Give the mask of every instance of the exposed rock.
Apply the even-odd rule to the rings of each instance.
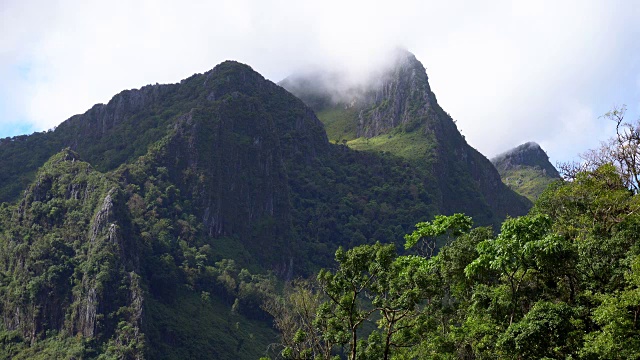
[[[90,239],[91,243],[95,242],[96,238],[100,232],[104,231],[107,227],[107,223],[109,222],[113,206],[113,204],[111,196],[115,190],[112,188],[107,194],[104,199],[101,207],[96,215],[93,220],[93,224],[91,228],[91,235]]]
[[[502,173],[509,170],[513,170],[519,167],[529,167],[538,168],[545,173],[548,177],[555,178],[560,178],[560,175],[555,167],[549,162],[549,158],[545,151],[536,142],[528,142],[495,157],[491,161],[499,172]]]
[[[393,66],[383,74],[371,89],[366,91],[362,99],[353,105],[360,108],[358,122],[357,136],[363,136],[369,138],[384,134],[399,126],[409,127],[412,122],[416,127],[425,123],[430,115],[433,100],[425,69],[413,54],[400,52]]]

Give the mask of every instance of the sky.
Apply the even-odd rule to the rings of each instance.
[[[527,141],[538,142],[554,162],[570,160],[614,135],[614,124],[601,116],[616,106],[627,105],[627,120],[636,121],[640,114],[640,13],[636,0],[439,1],[422,0],[366,1],[331,0],[315,1],[255,0],[130,0],[126,1],[60,0],[0,0],[0,138],[50,129],[75,114],[85,113],[95,103],[107,103],[117,92],[156,83],[174,83],[193,74],[205,72],[228,58],[245,63],[273,82],[309,67],[340,68],[362,74],[382,64],[388,49],[402,47],[414,53],[427,69],[431,86],[441,106],[456,120],[459,129],[471,145],[489,158]]]

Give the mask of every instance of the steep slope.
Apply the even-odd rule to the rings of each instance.
[[[96,105],[84,114],[75,116],[64,122],[53,131],[3,140],[0,146],[0,159],[6,164],[18,164],[25,158],[32,158],[22,166],[7,166],[0,184],[5,191],[5,200],[16,197],[19,193],[16,185],[33,179],[33,172],[49,157],[66,147],[78,152],[89,164],[102,171],[110,171],[123,164],[132,163],[141,155],[147,153],[149,146],[161,140],[171,142],[171,150],[176,153],[176,163],[166,163],[178,188],[191,191],[198,187],[199,193],[193,195],[202,219],[211,236],[223,236],[233,234],[245,237],[252,232],[261,232],[260,237],[287,238],[290,225],[290,207],[285,162],[304,164],[330,150],[322,125],[311,110],[280,87],[266,80],[247,66],[234,62],[225,62],[207,73],[194,75],[178,84],[146,86],[138,90],[126,90],[117,95],[106,105]],[[274,230],[279,235],[255,230],[259,224],[277,223]],[[202,175],[204,184],[198,184],[180,172]]]
[[[138,245],[136,238],[129,233],[130,224],[123,211],[123,196],[117,184],[79,159],[77,154],[69,150],[65,150],[50,159],[39,171],[34,181],[15,208],[3,208],[0,262],[4,276],[11,280],[0,284],[0,306],[2,310],[3,328],[15,331],[27,341],[33,343],[45,332],[56,332],[88,338],[94,338],[117,348],[119,340],[127,338],[127,345],[134,349],[142,346],[141,326],[143,293],[139,279],[139,262],[136,256]]]
[[[257,277],[245,271],[242,280],[233,263],[218,264],[213,239],[201,236],[189,202],[168,180],[168,173],[155,160],[164,147],[157,146],[135,163],[108,174],[99,173],[68,148],[53,156],[38,172],[35,180],[17,205],[2,208],[0,243],[0,312],[3,316],[0,325],[1,358],[94,358],[101,355],[108,359],[169,358],[255,358],[260,356],[274,335],[266,324],[251,319],[252,309],[231,312],[229,301],[241,297],[240,305],[245,307],[253,295],[238,296],[238,289],[226,287],[216,278],[225,274],[240,286],[267,285],[270,280],[266,277]],[[197,314],[202,321],[185,321]],[[237,324],[233,329],[228,323],[231,319]]]
[[[498,171],[504,183],[515,191],[533,201],[544,191],[549,184],[560,178],[560,175],[555,167],[549,162],[549,158],[545,151],[535,142],[528,142],[497,156],[491,160]]]
[[[303,147],[316,151],[326,146],[324,131],[319,123],[311,124],[306,120],[315,118],[310,111],[299,105],[297,111],[290,105],[298,100],[283,97],[284,91],[251,70],[248,66],[233,62],[225,62],[207,73],[194,75],[176,84],[160,85],[148,85],[138,89],[121,91],[106,104],[97,104],[85,113],[71,117],[53,130],[45,132],[0,139],[0,166],[3,170],[0,174],[0,201],[14,201],[33,179],[35,172],[50,157],[62,149],[68,147],[82,154],[83,158],[100,171],[112,170],[124,163],[129,163],[147,152],[148,147],[165,136],[180,117],[194,108],[205,107],[226,96],[239,92],[250,97],[261,97],[271,100],[266,106],[280,126],[288,127],[282,135],[301,137]],[[244,67],[246,71],[235,71]]]
[[[502,184],[499,175],[485,157],[466,143],[450,116],[438,104],[436,98],[429,85],[425,69],[415,56],[405,51],[398,51],[391,66],[357,85],[342,83],[344,76],[319,72],[292,75],[280,84],[299,97],[315,110],[326,126],[329,139],[337,143],[343,143],[354,149],[370,151],[385,151],[409,160],[433,176],[438,183],[437,206],[443,213],[465,212],[483,223],[491,223],[503,218],[508,214],[513,216],[525,213],[530,205],[529,201],[519,196]]]

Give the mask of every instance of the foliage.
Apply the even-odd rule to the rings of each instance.
[[[362,151],[375,151],[388,152],[399,157],[416,160],[421,160],[426,159],[431,161],[435,161],[435,146],[436,142],[432,135],[419,132],[411,132],[409,133],[401,132],[380,135],[370,138],[366,138],[362,137],[348,141],[347,145],[351,148]]]
[[[455,214],[451,216],[436,215],[432,222],[421,222],[416,224],[416,230],[410,234],[405,236],[405,248],[408,249],[414,247],[421,241],[425,243],[423,253],[425,257],[432,257],[437,246],[435,241],[428,242],[429,238],[434,238],[446,235],[450,241],[452,237],[456,237],[470,230],[472,226],[472,219],[462,214]]]
[[[519,194],[523,195],[533,202],[540,196],[549,185],[558,179],[548,176],[546,172],[538,168],[527,168],[523,167],[502,172],[501,177],[504,183]]]
[[[352,359],[370,358],[375,359],[389,359],[396,355],[405,353],[407,349],[419,344],[433,326],[427,315],[433,310],[432,303],[437,303],[439,283],[437,273],[437,262],[420,256],[412,255],[397,256],[394,244],[384,245],[377,243],[373,245],[361,245],[346,251],[339,249],[336,253],[337,271],[320,270],[316,281],[322,293],[312,292],[306,287],[295,287],[289,298],[281,299],[288,305],[276,307],[277,311],[270,311],[275,317],[277,326],[282,329],[284,351],[280,354],[285,358],[328,358],[338,351],[338,345],[347,347],[347,358]],[[456,228],[455,234],[460,234],[462,229],[468,230],[469,219],[459,214],[448,218],[440,217],[435,223],[448,229]],[[300,316],[300,296],[307,300],[305,304],[314,304],[311,308],[305,307],[304,316]],[[361,337],[362,331],[369,334],[365,339]],[[274,303],[268,303],[269,308],[274,309]],[[376,327],[366,326],[375,322]],[[287,326],[282,325],[288,319]],[[318,340],[309,341],[310,337]]]
[[[330,142],[338,144],[343,144],[343,141],[349,141],[356,138],[356,124],[352,119],[357,116],[355,108],[347,109],[343,109],[343,106],[337,105],[339,106],[328,107],[316,112],[318,117],[323,123]]]
[[[640,120],[632,123],[625,120],[626,106],[623,106],[615,108],[604,115],[604,119],[614,122],[616,127],[616,135],[601,144],[600,148],[589,150],[580,156],[581,162],[571,162],[559,164],[562,175],[567,179],[573,179],[580,173],[591,172],[606,164],[611,164],[616,168],[621,180],[625,186],[635,193],[640,192]]]
[[[338,345],[347,345],[346,358],[397,358],[460,359],[491,358],[519,359],[582,358],[628,359],[640,357],[638,317],[640,313],[640,262],[638,196],[628,189],[615,167],[605,165],[593,171],[577,174],[574,181],[557,183],[548,188],[529,215],[505,220],[497,237],[487,228],[471,229],[471,219],[463,215],[437,216],[431,221],[418,223],[415,231],[405,237],[408,249],[446,234],[450,237],[437,251],[413,255],[396,255],[388,245],[361,246],[336,253],[337,269],[333,271],[323,270],[318,274],[325,301],[317,307],[314,330],[334,341],[334,354],[340,354]],[[372,321],[377,326],[368,328],[363,325]]]
[[[567,304],[562,302],[557,303],[545,301],[538,301],[520,321],[511,325],[504,333],[499,335],[497,346],[512,358],[540,359],[545,358],[564,358],[571,357],[575,352],[575,343],[579,338],[579,330],[573,320],[575,310]]]
[[[601,358],[614,359],[630,359],[640,357],[640,326],[638,322],[640,314],[640,256],[631,259],[631,271],[625,274],[627,284],[624,288],[613,293],[598,294],[597,298],[599,305],[592,311],[593,321],[599,326],[596,330],[586,336],[585,346],[583,350],[583,355],[593,355]]]
[[[330,358],[335,343],[329,338],[324,338],[315,320],[320,305],[326,299],[313,282],[309,281],[298,280],[287,285],[281,295],[274,293],[267,298],[262,307],[274,318],[274,325],[281,335],[281,349],[278,355],[288,358],[301,359]]]

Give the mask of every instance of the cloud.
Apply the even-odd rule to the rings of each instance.
[[[7,0],[0,5],[0,105],[0,132],[7,131],[6,124],[29,122],[34,130],[46,130],[100,102],[106,102],[119,91],[152,83],[176,82],[194,73],[206,71],[225,59],[244,61],[273,81],[279,81],[293,72],[313,66],[341,67],[364,75],[385,61],[381,54],[396,45],[410,49],[427,68],[432,87],[444,109],[454,117],[469,143],[489,157],[526,141],[536,141],[548,150],[553,160],[565,160],[606,138],[597,116],[616,103],[627,103],[631,114],[637,112],[638,78],[638,7],[631,1],[503,1],[481,2],[456,0],[447,2],[402,0],[393,2],[325,0],[321,2],[237,0],[199,1],[149,0],[127,1],[41,1]]]

